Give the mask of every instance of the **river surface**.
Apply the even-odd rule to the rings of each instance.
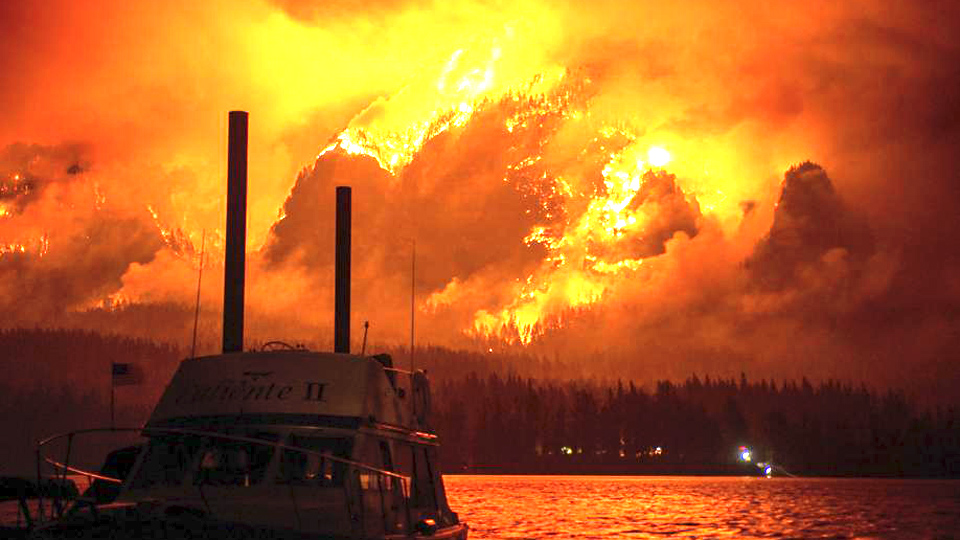
[[[450,505],[471,527],[470,539],[565,538],[739,538],[960,538],[960,481],[920,480],[676,477],[523,476],[444,476]]]

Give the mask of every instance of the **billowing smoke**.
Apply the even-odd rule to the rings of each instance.
[[[753,278],[761,288],[782,290],[801,277],[804,272],[817,272],[817,265],[843,259],[861,269],[865,259],[874,252],[870,230],[846,206],[836,193],[832,183],[821,167],[809,162],[805,162],[787,171],[770,230],[758,243],[753,254],[745,263]]]
[[[0,186],[0,202],[4,216],[22,214],[30,204],[38,201],[49,187],[77,181],[88,165],[85,156],[85,149],[79,145],[60,145],[55,147],[21,144],[11,144],[0,152],[0,167],[2,167]]]
[[[5,3],[0,24],[0,55],[11,76],[0,92],[0,303],[7,326],[36,324],[138,328],[155,338],[187,339],[203,240],[202,331],[215,336],[220,299],[227,110],[251,111],[248,312],[251,339],[319,340],[331,327],[334,185],[354,186],[354,319],[371,321],[374,341],[403,342],[407,329],[413,285],[421,341],[487,349],[516,347],[582,364],[585,373],[610,377],[677,377],[696,371],[723,375],[841,377],[885,385],[911,380],[913,389],[949,397],[957,379],[960,260],[954,248],[960,231],[955,151],[960,145],[959,7],[949,3],[902,4],[880,0],[850,6],[818,2],[795,6],[593,2],[588,8],[554,3],[452,2],[429,6],[410,2],[325,3],[286,1],[244,3],[106,2],[95,12],[67,2]],[[411,284],[414,243],[417,269]]]
[[[0,184],[0,214],[15,235],[12,241],[3,246],[0,261],[0,307],[6,314],[8,323],[34,323],[46,320],[54,320],[68,310],[88,307],[90,301],[109,297],[122,287],[121,279],[132,263],[149,263],[163,244],[162,237],[149,221],[102,208],[103,196],[96,184],[90,185],[83,178],[89,165],[83,148],[77,145],[49,146],[14,144],[0,151],[0,177],[6,180]]]

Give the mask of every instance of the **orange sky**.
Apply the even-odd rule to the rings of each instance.
[[[329,330],[332,186],[355,185],[355,319],[371,320],[377,340],[401,342],[406,334],[409,241],[416,236],[422,264],[417,296],[423,341],[481,348],[522,343],[542,353],[588,354],[602,343],[633,372],[655,376],[708,370],[778,376],[812,373],[893,383],[911,370],[931,381],[957,376],[956,307],[960,298],[959,262],[952,252],[960,227],[953,156],[960,129],[957,8],[946,2],[913,7],[882,1],[780,7],[762,1],[723,8],[708,2],[559,4],[555,3],[275,2],[64,2],[9,2],[0,7],[0,56],[6,76],[0,90],[0,170],[6,190],[0,199],[0,303],[10,315],[7,324],[93,325],[82,315],[97,305],[191,303],[201,232],[207,230],[212,260],[203,291],[208,330],[215,334],[219,308],[227,110],[250,110],[249,337],[306,339]],[[829,192],[818,192],[816,174],[780,200],[786,170],[809,159],[827,171]],[[184,323],[151,325],[156,337],[181,340]],[[662,168],[651,165],[650,148],[663,148],[672,158]],[[318,157],[341,134],[340,147]]]

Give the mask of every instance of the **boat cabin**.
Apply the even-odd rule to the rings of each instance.
[[[167,388],[143,431],[149,440],[123,485],[114,505],[151,503],[164,506],[163,512],[199,512],[223,524],[235,523],[307,534],[361,537],[403,536],[457,529],[458,517],[448,507],[438,466],[437,439],[429,427],[429,387],[422,372],[410,373],[394,369],[390,357],[287,350],[234,353],[184,360]]]

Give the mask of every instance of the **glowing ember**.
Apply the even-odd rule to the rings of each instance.
[[[9,243],[7,244],[0,244],[0,255],[22,253],[26,253],[27,249],[24,244]]]

